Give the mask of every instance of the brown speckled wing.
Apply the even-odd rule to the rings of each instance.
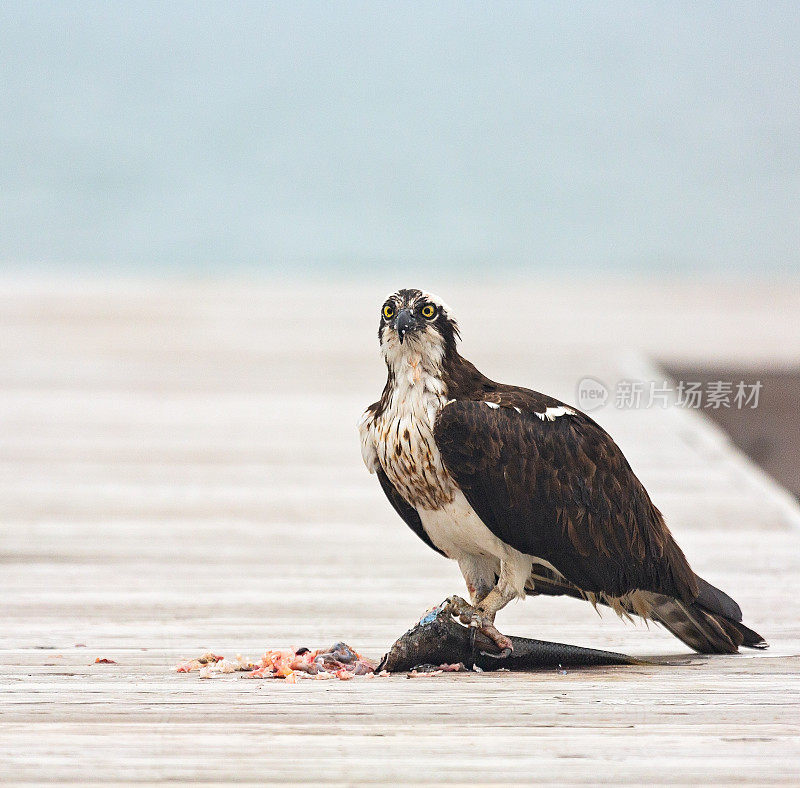
[[[695,576],[660,515],[622,453],[608,434],[588,416],[576,411],[547,420],[535,414],[563,403],[525,389],[498,386],[498,390],[482,395],[486,400],[464,399],[447,404],[438,417],[434,433],[445,466],[486,526],[500,539],[520,551],[546,560],[581,590],[618,596],[639,588],[690,600],[698,595]],[[488,399],[498,408],[485,404]]]

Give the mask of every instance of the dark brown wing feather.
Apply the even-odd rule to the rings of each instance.
[[[482,400],[465,399],[448,404],[439,415],[434,433],[444,464],[487,527],[503,541],[524,553],[548,560],[568,580],[581,590],[618,596],[637,589],[653,591],[692,601],[698,594],[697,579],[644,488],[635,475],[621,451],[606,432],[585,414],[563,415],[552,421],[540,419],[535,413],[563,403],[529,390],[497,385],[495,391],[481,395],[501,407],[492,409]]]
[[[395,510],[417,536],[431,548],[442,555],[445,554],[435,546],[424,529],[416,509],[409,504],[401,495],[394,486],[382,468],[378,468],[376,472],[381,486],[389,501]]]

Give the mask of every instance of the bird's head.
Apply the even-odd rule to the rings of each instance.
[[[446,304],[435,295],[416,289],[401,289],[389,296],[382,305],[378,333],[382,354],[389,365],[407,358],[419,358],[439,367],[444,357],[455,350],[456,341],[459,337],[458,325]]]

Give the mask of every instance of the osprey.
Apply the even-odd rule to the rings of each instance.
[[[502,654],[509,654],[512,642],[494,627],[495,614],[513,599],[530,594],[567,595],[610,606],[622,617],[638,616],[660,623],[690,647],[701,653],[736,653],[739,646],[767,647],[761,636],[741,623],[742,613],[735,601],[694,573],[650,497],[611,437],[587,415],[553,398],[525,388],[495,383],[457,352],[458,326],[447,305],[433,294],[405,288],[388,297],[381,309],[378,337],[389,375],[380,399],[368,408],[359,426],[364,461],[398,514],[429,547],[458,563],[469,591],[470,603],[456,596],[449,598],[453,613],[491,638]]]

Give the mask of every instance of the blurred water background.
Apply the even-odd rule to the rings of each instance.
[[[796,2],[428,3],[4,2],[0,6],[0,264],[5,272],[134,274],[363,276],[377,267],[497,276],[512,271],[551,277],[571,273],[659,275],[736,274],[777,278],[800,272],[800,6]]]

